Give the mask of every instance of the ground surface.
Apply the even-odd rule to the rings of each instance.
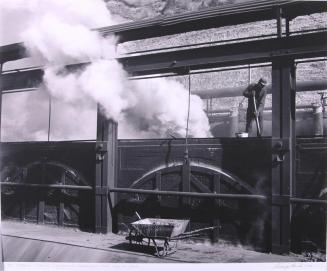
[[[26,262],[34,261],[41,262],[82,262],[87,263],[91,262],[122,263],[137,263],[182,262],[194,263],[195,262],[209,263],[260,262],[294,262],[302,260],[295,255],[287,256],[268,254],[252,251],[243,247],[224,244],[210,245],[212,244],[195,244],[183,242],[179,242],[177,252],[164,258],[159,258],[152,255],[154,251],[152,246],[142,248],[138,246],[130,246],[125,239],[125,236],[112,234],[96,234],[83,232],[69,228],[61,228],[54,226],[50,226],[22,223],[23,222],[2,221],[2,241],[4,253],[4,261],[9,262],[15,261]]]

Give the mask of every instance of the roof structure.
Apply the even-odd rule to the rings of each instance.
[[[212,28],[266,20],[276,19],[277,12],[281,12],[281,16],[290,20],[298,16],[316,13],[327,12],[327,2],[323,1],[308,1],[290,0],[286,1],[282,0],[275,1],[269,0],[263,0],[234,4],[229,4],[211,9],[185,13],[171,16],[161,16],[151,19],[143,20],[135,22],[130,22],[96,29],[94,30],[105,36],[108,35],[116,35],[119,42],[124,42],[156,37]],[[12,44],[0,47],[0,62],[2,63],[26,57],[26,52],[21,43]]]

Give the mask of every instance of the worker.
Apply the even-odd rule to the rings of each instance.
[[[252,125],[254,121],[256,122],[257,132],[257,136],[261,137],[263,133],[263,112],[265,104],[266,94],[266,88],[267,82],[264,78],[260,78],[260,79],[257,83],[253,83],[248,86],[242,94],[248,99],[248,106],[246,116],[246,131],[249,135],[252,130]]]

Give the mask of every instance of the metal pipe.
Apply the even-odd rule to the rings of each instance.
[[[192,91],[192,94],[198,95],[199,97],[203,99],[214,98],[233,97],[242,96],[242,94],[246,86],[242,86],[240,87],[220,88],[220,89],[198,90]],[[303,81],[297,82],[296,90],[297,92],[310,91],[323,90],[327,89],[327,80],[312,80],[310,81]],[[267,93],[270,94],[271,92],[271,85],[267,85],[266,90],[267,88]]]
[[[296,204],[296,203],[309,204],[320,204],[327,205],[327,200],[323,200],[311,199],[304,199],[298,198],[292,197],[294,198],[290,198],[290,202]]]
[[[2,94],[9,94],[16,93],[27,92],[36,91],[40,89],[36,87],[32,87],[34,88],[27,88],[12,90],[6,90],[2,91]]]
[[[210,114],[214,115],[212,114],[230,114],[231,110],[230,108],[219,108],[221,109],[205,111],[206,113],[210,115]],[[307,109],[311,109],[314,108],[310,105],[301,105],[296,107],[297,110]],[[272,109],[272,107],[270,106],[264,108],[264,112],[271,111]]]
[[[306,33],[326,31],[327,29],[327,28],[318,28],[314,29],[309,29],[301,30],[290,32],[289,31],[289,35],[294,34],[301,34]]]
[[[325,57],[320,57],[316,58],[310,58],[298,60],[295,61],[296,66],[297,64],[306,63],[312,63],[316,62],[327,61],[327,58]]]
[[[42,188],[61,189],[65,189],[84,190],[91,190],[93,189],[92,186],[88,186],[82,185],[84,186],[72,185],[66,185],[48,184],[43,184],[25,183],[20,183],[4,182],[0,182],[1,186],[5,186],[24,187],[31,187]]]
[[[164,195],[169,196],[183,196],[190,197],[211,198],[216,198],[237,199],[254,199],[265,200],[268,198],[267,197],[263,195],[241,194],[227,194],[205,193],[187,192],[171,191],[167,191],[147,190],[141,189],[121,188],[109,188],[109,192],[121,193],[140,194]]]

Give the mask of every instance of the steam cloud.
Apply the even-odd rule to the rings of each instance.
[[[116,42],[115,37],[102,37],[96,32],[90,29],[114,24],[112,17],[105,4],[100,0],[10,0],[1,2],[0,8],[8,12],[15,12],[24,13],[27,21],[20,35],[32,58],[42,59],[45,64],[44,85],[54,99],[72,105],[75,111],[81,112],[79,119],[75,119],[75,123],[85,126],[95,119],[84,119],[82,112],[88,110],[98,102],[106,116],[119,122],[119,138],[139,138],[164,137],[170,135],[185,136],[188,101],[188,92],[182,84],[176,81],[164,79],[128,80],[127,75],[120,64],[115,60]],[[191,107],[189,125],[189,135],[196,137],[205,137],[210,136],[210,129],[208,120],[203,110],[202,100],[197,96],[191,94]],[[70,71],[64,68],[65,65],[82,61],[92,63],[78,70]],[[63,107],[61,113],[62,117],[57,113],[63,127],[65,126],[65,119],[69,120],[71,112]],[[51,131],[55,134],[59,131]]]

